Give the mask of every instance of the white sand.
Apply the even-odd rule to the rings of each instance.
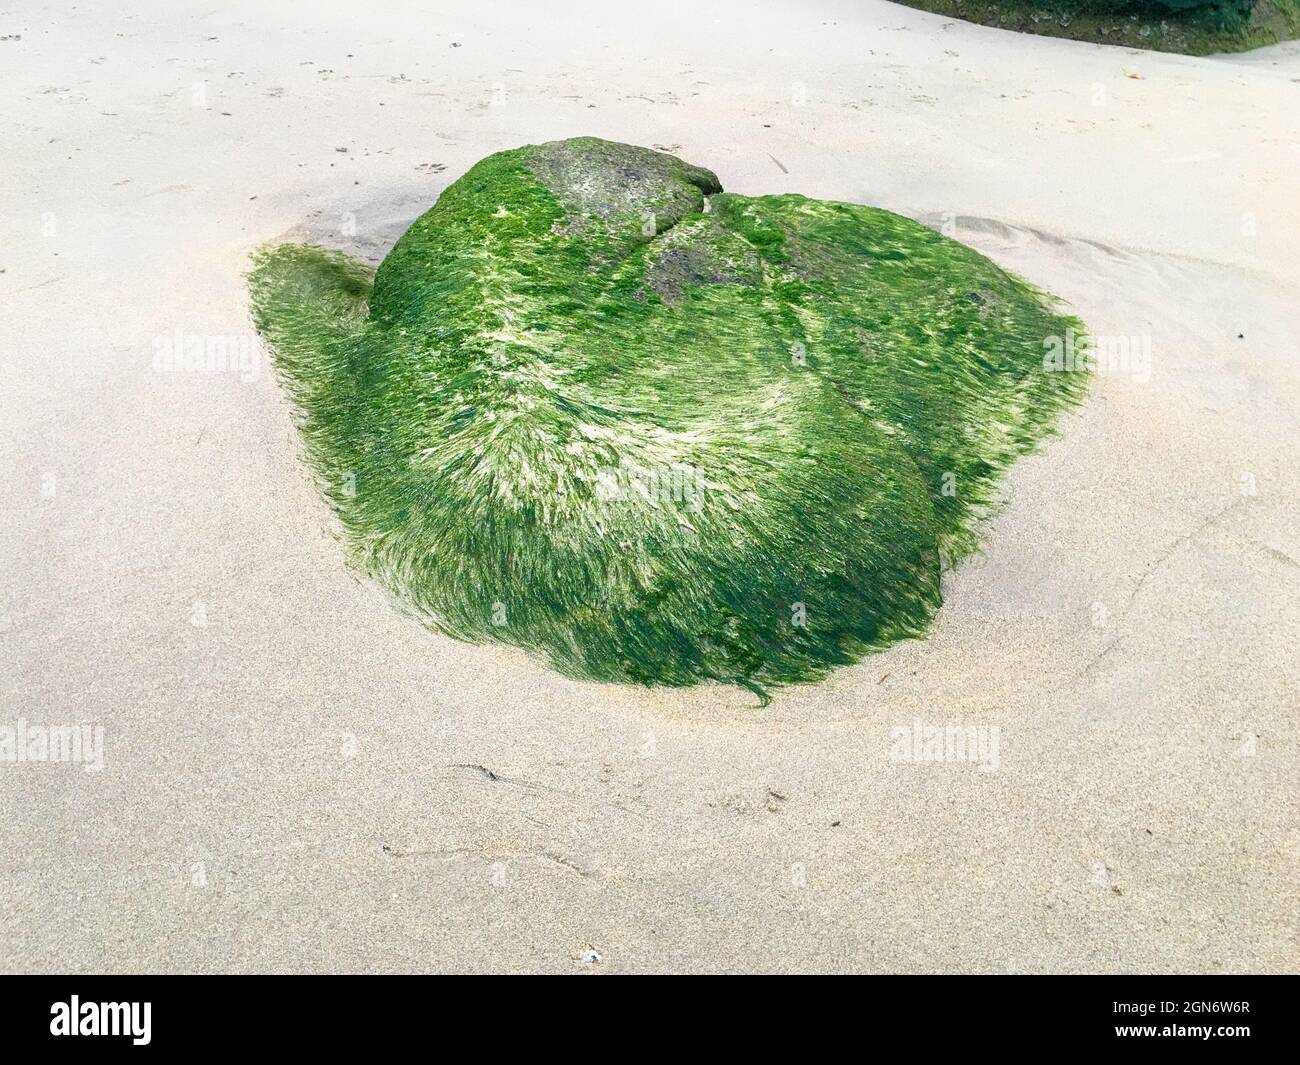
[[[118,18],[87,5],[14,3],[0,16],[2,99],[0,478],[0,724],[102,724],[107,768],[0,763],[0,968],[7,970],[649,970],[1274,971],[1300,968],[1296,933],[1300,457],[1299,51],[1203,60],[1010,35],[871,0],[766,4],[543,5],[329,3],[204,5],[138,0]],[[476,159],[504,147],[586,133],[674,150],[745,194],[788,191],[886,206],[930,220],[1071,303],[1096,333],[1150,336],[1151,378],[1105,373],[1059,439],[1014,471],[984,554],[952,575],[935,633],[752,710],[752,696],[725,687],[653,692],[567,682],[515,651],[464,646],[421,630],[350,573],[301,459],[289,408],[272,375],[161,373],[151,367],[156,336],[248,336],[245,257],[257,243],[296,233],[378,259],[404,227]],[[999,769],[890,762],[890,728],[916,721],[999,727]]]

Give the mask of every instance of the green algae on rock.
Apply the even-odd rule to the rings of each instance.
[[[763,689],[816,677],[897,640],[922,634],[940,604],[940,570],[975,547],[977,521],[994,501],[998,475],[1039,441],[1087,385],[1082,374],[1044,372],[1044,341],[1080,324],[1055,312],[1049,298],[964,246],[886,210],[788,195],[749,197],[725,193],[713,173],[643,148],[584,137],[497,153],[476,164],[413,223],[375,272],[337,253],[293,244],[259,252],[250,278],[254,318],[297,409],[309,457],[360,566],[436,629],[464,640],[506,642],[540,655],[567,676],[679,686],[709,679]]]

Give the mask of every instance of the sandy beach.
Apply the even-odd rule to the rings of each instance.
[[[1,13],[0,400],[1,725],[103,729],[98,759],[0,763],[0,972],[100,972],[1294,972],[1300,969],[1300,656],[1300,240],[1300,47],[1200,59],[1016,35],[873,0],[694,5],[470,3],[204,5],[137,0],[110,10],[15,0]],[[1055,438],[1012,470],[981,554],[950,574],[934,631],[758,706],[739,688],[646,689],[570,682],[517,650],[461,644],[421,628],[354,572],[304,461],[292,413],[248,319],[247,257],[265,241],[313,241],[376,262],[451,181],[492,151],[585,134],[663,149],[714,170],[730,192],[793,193],[881,206],[922,220],[1063,299],[1094,333],[1126,344]],[[901,735],[959,723],[997,740],[978,760],[898,759]],[[238,357],[227,370],[176,370],[159,355],[189,337],[222,338]]]

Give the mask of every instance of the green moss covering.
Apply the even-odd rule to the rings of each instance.
[[[539,654],[568,676],[681,686],[712,678],[757,690],[814,677],[895,640],[923,633],[940,604],[940,568],[973,549],[977,519],[993,500],[997,475],[1034,445],[1087,385],[1083,374],[1043,372],[1044,339],[1080,325],[1054,312],[1046,298],[972,250],[885,210],[787,195],[752,198],[722,193],[715,175],[658,152],[583,138],[498,153],[476,164],[409,228],[374,274],[337,253],[296,245],[260,252],[251,279],[255,320],[297,405],[309,455],[361,566],[438,630],[469,641],[503,641]]]
[[[899,0],[909,6],[1001,29],[1089,42],[1200,56],[1243,51],[1300,38],[1300,0]]]

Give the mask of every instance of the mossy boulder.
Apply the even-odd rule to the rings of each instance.
[[[344,527],[357,564],[438,630],[469,641],[506,641],[542,656],[564,674],[599,680],[680,685],[712,679],[756,689],[815,677],[895,640],[923,633],[940,604],[940,571],[974,547],[977,519],[994,500],[998,474],[1037,443],[1085,386],[1079,374],[1044,372],[1044,340],[1080,325],[1054,311],[1048,298],[961,244],[887,211],[790,195],[749,197],[723,193],[715,174],[662,153],[587,137],[495,153],[469,170],[400,239],[376,272],[325,249],[288,245],[260,252],[251,277],[254,316],[299,413],[309,459]]]

